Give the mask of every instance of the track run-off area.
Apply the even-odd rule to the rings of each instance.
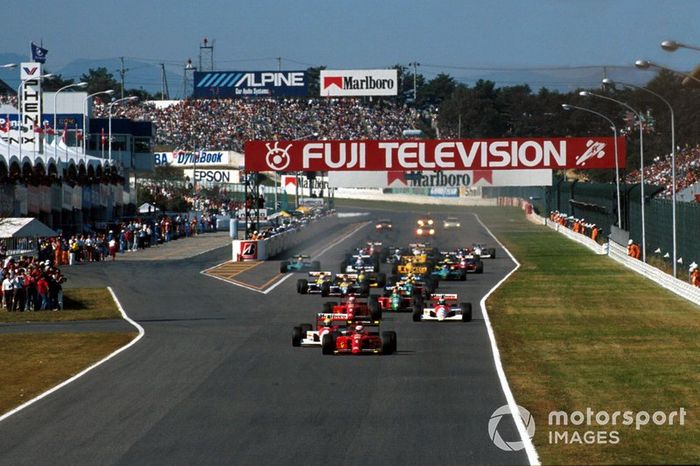
[[[456,292],[475,309],[472,323],[433,324],[412,322],[409,314],[385,314],[382,328],[397,331],[398,351],[395,355],[358,357],[323,356],[319,348],[292,348],[291,327],[311,320],[326,299],[296,294],[295,283],[303,274],[277,275],[279,261],[251,264],[247,271],[229,268],[230,246],[180,260],[109,263],[71,269],[71,280],[111,286],[127,314],[144,329],[144,336],[133,346],[56,391],[0,422],[0,462],[8,464],[187,464],[198,463],[273,464],[363,463],[450,464],[525,464],[539,460],[526,450],[506,451],[494,446],[488,426],[496,409],[517,402],[531,410],[539,426],[535,441],[543,460],[575,462],[620,458],[599,447],[546,445],[546,409],[618,406],[622,398],[635,403],[634,389],[616,397],[621,387],[629,387],[639,375],[621,367],[628,380],[592,370],[607,363],[589,358],[586,366],[571,349],[579,336],[561,335],[569,341],[555,348],[556,335],[527,334],[550,353],[532,353],[533,346],[503,324],[505,318],[516,322],[515,328],[528,326],[497,291],[496,337],[506,365],[501,375],[488,327],[479,305],[493,288],[516,268],[516,263],[473,213],[464,208],[435,208],[432,215],[439,220],[448,214],[460,217],[462,229],[439,233],[433,243],[445,249],[481,242],[497,249],[497,259],[485,259],[484,275],[469,275],[467,282],[441,282],[441,291]],[[320,260],[323,268],[336,272],[345,253],[369,240],[381,239],[388,244],[412,243],[415,220],[426,213],[424,206],[353,207],[370,215],[346,228],[331,231],[290,254],[306,253]],[[543,261],[610,261],[570,246],[567,259],[554,257],[569,244],[552,233],[507,217],[519,214],[514,209],[500,217],[499,230],[511,238],[529,234],[545,235],[544,244],[532,246]],[[541,295],[542,283],[522,283],[517,272],[504,283],[519,293],[532,292],[532,319],[544,334],[543,318],[557,326],[558,315],[546,317],[543,312],[555,297]],[[551,366],[571,379],[578,376],[576,387],[543,376],[542,364],[550,365],[557,354],[570,359],[572,365]],[[509,442],[521,440],[523,427],[506,414],[497,425],[498,436]],[[380,239],[373,233],[372,220],[389,217],[394,221],[396,232]],[[600,355],[610,366],[643,353]],[[585,317],[580,315],[577,290],[571,288],[572,323]],[[608,281],[624,272],[613,264],[597,271]],[[642,383],[640,392],[659,406],[660,400]],[[641,279],[635,284],[642,299],[651,302]],[[533,255],[521,246],[511,252],[519,259]],[[628,443],[623,457],[644,453]],[[589,393],[607,395],[601,402],[583,397]],[[515,400],[503,382],[503,374],[511,381]],[[602,381],[608,388],[590,388],[594,380]],[[658,393],[666,388],[650,375]],[[622,446],[636,438],[624,432]],[[522,266],[528,274],[533,267],[531,259]],[[600,313],[601,322],[610,318],[607,309]],[[227,276],[246,286],[226,282]],[[676,383],[669,371],[664,378]],[[556,404],[569,398],[571,405]]]

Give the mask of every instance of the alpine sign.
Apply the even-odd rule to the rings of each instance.
[[[398,89],[398,75],[396,69],[390,70],[381,69],[377,70],[320,70],[320,96],[396,96]]]
[[[587,137],[583,138],[565,138],[434,140],[411,141],[401,140],[373,141],[250,141],[245,144],[245,166],[248,171],[348,171],[481,170],[543,169],[609,169],[615,167],[614,137]],[[624,137],[618,137],[619,168],[625,166],[626,145]]]
[[[307,86],[307,73],[303,71],[229,71],[225,72],[194,72],[194,98],[220,98],[263,97],[288,96],[304,96],[308,95]]]

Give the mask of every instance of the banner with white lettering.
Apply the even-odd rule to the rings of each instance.
[[[396,96],[398,88],[398,75],[396,69],[389,70],[385,69],[378,69],[374,70],[320,70],[320,96]]]
[[[245,144],[245,166],[248,171],[369,171],[462,170],[563,169],[609,169],[615,167],[615,146],[613,137],[580,137],[576,138],[531,138],[403,141],[399,140],[383,141],[250,141]],[[626,143],[624,137],[618,137],[618,161],[621,168],[625,166]]]
[[[302,97],[308,94],[307,85],[308,81],[306,71],[214,71],[210,72],[194,72],[194,97],[206,99],[255,97],[280,97],[291,96]]]
[[[309,188],[311,188],[312,192],[319,195],[323,192],[328,192],[329,184],[329,178],[327,177],[318,176],[310,181],[305,174],[297,177],[293,175],[283,175],[281,178],[281,185],[287,194],[294,195],[298,192],[305,195],[309,193]]]
[[[328,173],[328,184],[333,187],[384,188],[399,188],[414,187],[418,188],[488,186],[552,186],[552,169],[534,169],[532,170],[484,170],[462,171],[417,171],[413,172],[395,171],[360,172],[356,171],[333,171]]]

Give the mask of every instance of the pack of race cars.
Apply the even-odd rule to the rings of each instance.
[[[495,250],[477,242],[471,246],[448,251],[438,249],[427,243],[415,243],[404,246],[388,246],[380,241],[372,241],[349,252],[342,261],[337,275],[330,271],[309,270],[306,278],[297,279],[297,292],[301,294],[318,294],[324,297],[338,297],[338,301],[325,302],[314,315],[313,323],[303,323],[293,327],[292,342],[293,347],[321,347],[322,354],[391,354],[397,351],[397,337],[395,332],[381,330],[383,313],[403,312],[411,314],[413,322],[470,322],[472,318],[472,304],[458,293],[439,291],[441,281],[465,281],[470,273],[481,274],[484,269],[482,258],[495,258]],[[392,222],[383,218],[375,227],[376,231],[385,230]],[[424,220],[425,225],[433,226]]]

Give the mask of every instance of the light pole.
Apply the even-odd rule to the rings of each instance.
[[[663,102],[669,109],[671,117],[671,147],[672,181],[672,232],[673,254],[673,274],[676,278],[677,268],[677,237],[676,214],[676,168],[675,153],[676,149],[675,140],[675,122],[674,111],[669,101],[659,94],[645,87],[642,87],[627,83],[617,82],[617,83],[630,88],[637,89],[655,96]],[[614,86],[616,82],[606,77],[602,83]]]
[[[23,117],[22,107],[20,103],[23,99],[21,97],[21,91],[24,84],[27,80],[20,80],[20,84],[17,90],[17,99],[18,113],[19,123],[18,127],[19,131],[19,158],[21,163],[22,155],[23,121],[22,115]],[[53,77],[53,74],[49,73],[38,76],[38,77],[32,79],[42,80],[43,79]]]
[[[112,107],[125,102],[129,102],[134,101],[139,99],[135,96],[130,96],[128,97],[120,98],[108,104],[108,144],[109,142],[108,151],[108,156],[109,164],[111,167],[112,161]]]
[[[623,106],[629,110],[638,118],[639,124],[640,146],[640,167],[641,181],[640,185],[641,197],[641,212],[642,246],[642,259],[646,264],[646,247],[645,224],[645,218],[644,171],[643,133],[642,119],[640,113],[626,103],[610,97],[585,91],[580,91],[579,96],[591,96],[611,101]]]
[[[415,61],[408,64],[413,67],[413,91],[414,105],[416,105],[417,99],[417,66],[421,66],[419,65],[421,64]]]
[[[665,50],[670,52],[674,52],[679,48],[685,48],[700,51],[700,47],[691,45],[684,44],[671,40],[667,40],[660,43],[661,47]]]
[[[692,74],[686,73],[669,68],[647,60],[637,60],[634,65],[639,69],[646,70],[650,68],[656,68],[670,72],[677,75],[683,76],[687,79],[693,80],[700,85],[700,79]],[[682,82],[685,84],[686,79]]]
[[[88,83],[86,82],[79,82],[77,83],[71,84],[64,86],[59,89],[54,93],[53,102],[53,129],[54,137],[53,141],[54,149],[54,159],[58,160],[57,159],[57,146],[56,142],[57,122],[57,97],[60,92],[67,89],[76,87],[83,88],[87,87]],[[83,122],[83,132],[84,130],[84,120]]]
[[[7,135],[8,133],[7,142],[7,158],[9,164],[10,156],[11,156],[10,151],[10,128],[9,115],[8,117],[8,121],[6,122],[7,128]],[[6,69],[15,68],[17,67],[17,64],[13,63],[10,63],[1,65],[0,64],[0,68]],[[19,100],[18,101],[18,110],[19,108]],[[17,95],[19,99],[19,92]]]
[[[562,104],[562,108],[567,111],[574,109],[583,111],[594,114],[606,120],[612,127],[614,134],[615,167],[616,187],[617,213],[618,223],[618,227],[622,229],[621,214],[620,187],[619,180],[620,178],[619,173],[618,150],[618,143],[617,141],[618,135],[616,126],[612,120],[603,114],[587,108],[566,104]]]
[[[115,91],[110,89],[108,90],[97,92],[89,95],[85,97],[83,106],[84,110],[83,117],[83,130],[85,134],[83,136],[83,142],[82,146],[84,155],[86,155],[86,140],[88,133],[86,130],[87,126],[86,125],[88,109],[87,107],[87,103],[89,99],[95,96],[104,94],[107,95],[113,95]]]

